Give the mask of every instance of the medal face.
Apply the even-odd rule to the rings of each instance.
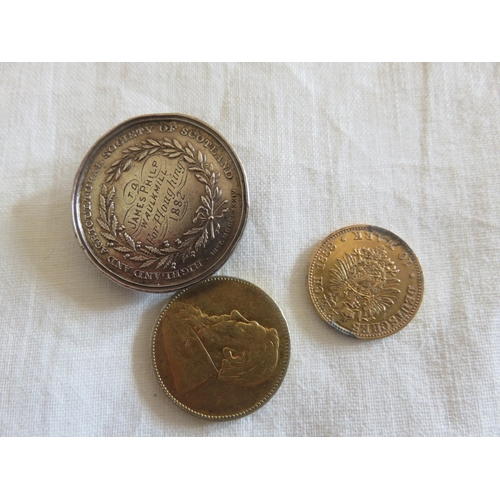
[[[154,367],[159,383],[169,398],[177,405],[193,415],[210,420],[227,420],[242,417],[258,409],[272,397],[279,387],[286,373],[290,354],[290,341],[286,322],[279,308],[267,294],[253,284],[235,278],[223,277],[213,277],[180,292],[166,305],[159,318],[153,334],[152,350]]]
[[[375,339],[389,336],[404,328],[415,315],[421,303],[423,294],[423,274],[418,259],[408,245],[396,235],[384,229],[367,225],[348,226],[331,234],[316,249],[310,262],[308,276],[308,291],[317,313],[329,324],[340,332],[350,336],[362,339]]]
[[[245,173],[237,156],[225,139],[208,125],[191,117],[174,114],[138,116],[117,126],[102,137],[91,149],[84,159],[76,176],[72,202],[74,228],[83,250],[97,267],[112,280],[126,287],[149,292],[167,292],[179,289],[204,279],[219,269],[228,258],[241,237],[246,222],[248,207],[248,194]]]

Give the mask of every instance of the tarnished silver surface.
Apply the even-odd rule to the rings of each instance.
[[[117,126],[98,140],[83,160],[75,179],[72,201],[73,223],[78,240],[91,261],[107,276],[123,286],[146,292],[166,292],[179,289],[204,279],[219,269],[228,258],[241,236],[246,222],[248,206],[248,194],[245,173],[236,153],[222,136],[208,125],[192,117],[176,114],[158,114],[135,117]]]

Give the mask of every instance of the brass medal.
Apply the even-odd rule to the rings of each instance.
[[[423,274],[418,259],[406,243],[394,234],[384,229],[367,225],[358,225],[343,228],[329,235],[315,250],[309,265],[308,280],[308,291],[316,311],[327,323],[344,334],[361,339],[375,339],[389,336],[404,328],[415,315],[421,303],[423,294]]]
[[[112,280],[126,287],[149,292],[168,292],[193,284],[214,273],[228,258],[241,236],[246,222],[248,206],[248,194],[244,170],[233,149],[221,135],[205,123],[187,116],[174,114],[159,114],[136,117],[120,124],[102,137],[91,149],[84,159],[75,179],[72,204],[74,229],[83,249],[93,263]]]
[[[286,322],[279,308],[269,296],[255,285],[239,279],[226,277],[212,277],[178,293],[167,303],[158,320],[153,334],[152,351],[154,367],[159,383],[169,398],[182,409],[198,417],[214,420],[227,420],[242,417],[258,409],[272,397],[279,387],[287,370],[290,352],[290,341]]]

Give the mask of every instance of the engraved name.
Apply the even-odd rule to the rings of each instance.
[[[186,181],[187,169],[180,161],[174,166],[170,166],[160,157],[150,157],[144,165],[141,182],[134,178],[124,188],[124,198],[125,203],[132,206],[127,212],[125,217],[132,230],[133,236],[137,236],[144,230],[149,230],[152,223],[152,230],[147,233],[146,238],[147,242],[154,245],[156,241],[164,238],[168,230],[169,220],[180,221],[187,210],[188,203],[181,191]]]

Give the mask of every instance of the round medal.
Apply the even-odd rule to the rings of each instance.
[[[112,280],[126,287],[149,292],[168,292],[190,285],[212,274],[220,268],[230,255],[241,236],[246,222],[248,206],[248,194],[245,173],[236,153],[222,136],[205,123],[187,116],[174,114],[159,114],[136,117],[120,124],[102,137],[91,149],[84,159],[76,176],[72,198],[73,221],[76,234],[84,251],[95,265]]]

